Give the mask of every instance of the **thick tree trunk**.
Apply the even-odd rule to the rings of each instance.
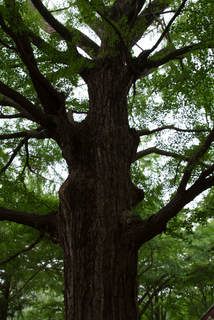
[[[89,114],[84,122],[73,125],[71,130],[68,123],[64,123],[60,142],[64,156],[69,166],[69,175],[59,192],[61,205],[59,215],[59,226],[60,242],[64,252],[65,268],[65,296],[66,320],[105,320],[130,320],[139,319],[137,300],[137,249],[133,243],[126,220],[127,212],[143,198],[143,192],[137,189],[132,183],[130,177],[130,165],[133,159],[139,141],[135,131],[129,128],[127,112],[127,103],[121,83],[122,75],[122,67],[118,62],[117,58],[102,61],[91,72],[88,78],[89,95],[91,104]]]

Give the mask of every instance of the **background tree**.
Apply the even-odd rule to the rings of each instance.
[[[1,233],[0,248],[0,320],[13,319],[36,319],[31,310],[41,295],[45,293],[46,295],[40,303],[40,310],[38,307],[36,314],[38,320],[43,315],[42,308],[46,307],[46,313],[51,310],[57,320],[57,315],[56,310],[61,308],[61,320],[63,316],[63,308],[62,304],[63,298],[63,257],[60,248],[51,242],[49,237],[43,233],[31,228],[11,222],[3,221],[0,226]],[[39,215],[48,210],[57,206],[57,201],[55,197],[46,195],[44,199],[39,194],[35,183],[34,190],[26,190],[22,182],[19,180],[20,184],[17,190],[18,185],[14,185],[5,179],[3,182],[3,189],[1,193],[1,202],[8,205],[12,206],[11,198],[16,200],[12,207],[22,206],[29,210],[36,210]],[[27,307],[31,316],[22,318],[23,312]],[[51,303],[54,305],[50,308]],[[28,196],[23,197],[24,194]]]
[[[44,241],[44,235],[40,236],[32,243],[28,247],[24,247],[33,236],[32,232],[23,236],[23,229],[21,225],[18,229],[10,223],[8,227],[4,224],[4,237],[1,241],[1,257],[7,255],[8,257],[10,251],[11,255],[8,259],[0,261],[0,278],[1,282],[0,287],[0,315],[2,320],[10,319],[41,319],[42,315],[45,320],[52,315],[58,320],[57,316],[60,310],[60,319],[63,319],[63,273],[62,262],[56,249],[49,241]],[[36,311],[37,318],[33,313],[32,310]],[[9,246],[10,250],[4,248]],[[11,253],[15,251],[15,255]],[[38,300],[40,302],[38,308]],[[20,246],[23,249],[19,250]],[[27,317],[28,313],[31,316]],[[1,225],[1,231],[3,228]],[[16,242],[13,242],[14,238]],[[43,238],[41,243],[39,242]]]
[[[3,193],[0,219],[16,222],[48,234],[54,243],[60,243],[64,256],[65,306],[66,319],[138,319],[137,286],[137,254],[140,247],[155,236],[165,230],[167,223],[188,203],[201,193],[214,185],[212,144],[214,139],[212,86],[213,82],[213,1],[138,0],[95,1],[64,1],[60,7],[53,3],[46,5],[39,0],[25,1],[6,0],[0,2],[1,49],[1,77],[0,86],[3,124],[0,138],[2,142],[2,181]],[[4,184],[23,185],[20,189],[28,199],[36,180],[44,180],[40,192],[56,192],[47,178],[54,177],[56,187],[62,181],[56,171],[60,171],[59,164],[63,166],[62,157],[66,162],[69,176],[59,189],[59,207],[39,214],[39,204],[29,213],[26,205],[18,204],[15,209],[16,197],[4,196]],[[74,90],[85,84],[88,91],[88,97],[78,98]],[[145,39],[149,33],[154,42],[147,48]],[[80,119],[72,117],[81,111],[85,117]],[[129,173],[132,165],[133,179],[139,186],[133,184]],[[82,33],[82,27],[87,27],[91,34]],[[166,196],[161,202],[157,200],[161,194]],[[139,207],[143,219],[138,218]],[[142,147],[138,149],[141,137]],[[162,161],[158,155],[164,156]]]
[[[142,254],[142,258],[139,262],[139,302],[141,319],[163,320],[172,318],[181,319],[199,319],[210,307],[213,303],[213,239],[212,235],[213,231],[213,221],[206,225],[200,226],[191,234],[181,229],[179,238],[171,236],[167,232],[166,236],[158,237],[148,242],[144,247],[145,251]]]

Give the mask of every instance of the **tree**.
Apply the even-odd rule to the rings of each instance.
[[[213,97],[211,87],[213,83],[213,3],[209,0],[198,1],[152,0],[108,1],[92,0],[64,1],[61,7],[51,3],[49,7],[39,0],[1,0],[0,20],[1,30],[1,77],[0,86],[3,126],[0,140],[4,141],[2,151],[2,185],[21,183],[27,195],[37,181],[54,175],[59,162],[64,158],[68,169],[68,177],[59,189],[59,208],[39,215],[36,208],[30,213],[24,207],[15,206],[16,198],[9,202],[3,191],[0,219],[16,222],[49,234],[53,242],[60,244],[64,255],[65,307],[66,319],[139,319],[137,299],[137,250],[145,243],[165,230],[167,223],[187,204],[201,193],[214,185],[212,154],[212,145],[214,137],[213,120]],[[78,99],[73,92],[81,85],[87,85],[88,98]],[[149,49],[145,47],[145,38],[149,32],[157,40]],[[52,191],[50,181],[44,182],[39,192]],[[168,195],[161,208],[160,201],[151,196],[159,196],[161,192]],[[135,214],[144,202],[141,219]],[[82,32],[81,27],[89,28],[94,36]],[[86,117],[78,120],[73,116],[82,112]],[[140,140],[146,148],[138,150]],[[151,165],[158,160],[158,170]],[[132,180],[130,173],[131,165],[133,171]],[[152,145],[146,144],[150,137]],[[60,183],[57,175],[55,183]],[[138,182],[138,187],[131,180]],[[160,180],[153,180],[160,176]]]
[[[11,222],[3,221],[0,226],[1,233],[0,244],[0,320],[12,319],[32,319],[36,317],[31,311],[39,298],[42,294],[43,299],[36,308],[37,319],[42,315],[45,320],[45,314],[42,308],[44,308],[49,316],[53,312],[55,319],[57,319],[57,309],[59,312],[61,304],[61,320],[63,316],[62,307],[63,293],[63,259],[61,249],[50,241],[49,236],[34,229]],[[56,200],[53,196],[47,196],[43,200],[42,196],[34,198],[35,192],[23,200],[23,189],[22,194],[13,189],[11,184],[9,184],[10,195],[13,199],[16,198],[16,204],[23,206],[29,205],[29,211],[31,206],[36,209],[37,213],[42,213],[46,210],[57,205]],[[5,182],[4,187],[5,193],[0,196],[6,195],[8,187]],[[27,314],[22,318],[23,312]],[[36,202],[41,206],[37,207]],[[31,197],[31,203],[28,202]],[[7,202],[5,198],[4,204]],[[29,317],[26,316],[30,313]]]
[[[139,302],[141,319],[161,320],[170,319],[199,319],[209,308],[212,304],[213,300],[213,239],[212,235],[213,231],[213,220],[206,225],[199,225],[192,234],[188,234],[180,229],[180,238],[171,236],[169,230],[162,238],[157,237],[148,242],[144,247],[144,251],[139,256],[139,265],[138,269],[139,277]]]
[[[27,243],[26,234],[23,238],[23,227],[16,228],[16,234],[18,234],[15,244],[12,242],[15,225],[13,226],[9,225],[7,229],[4,224],[4,237],[1,241],[2,256],[8,254],[8,249],[4,250],[6,244],[10,246],[10,251],[16,250],[16,255],[11,255],[9,259],[0,261],[0,278],[1,282],[0,287],[0,316],[1,320],[11,319],[40,319],[43,312],[43,319],[46,319],[43,308],[50,317],[51,310],[56,319],[61,306],[61,320],[63,317],[63,307],[62,303],[63,291],[63,269],[59,259],[60,258],[55,246],[49,241],[45,241],[44,235],[39,236],[29,247],[23,246]],[[32,310],[35,304],[37,318],[33,314]],[[23,317],[23,313],[31,313],[31,317]],[[36,306],[41,295],[43,298],[41,302]],[[17,250],[22,244],[22,250]],[[27,237],[30,238],[30,231]]]

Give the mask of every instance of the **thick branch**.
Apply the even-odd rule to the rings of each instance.
[[[130,58],[128,50],[125,44],[121,34],[120,32],[114,24],[114,23],[110,22],[112,21],[108,19],[102,12],[98,11],[98,14],[106,21],[107,21],[110,26],[114,29],[120,40],[124,50],[124,52],[126,59],[127,64],[132,72],[135,74],[138,74],[138,70],[136,69],[135,68]]]
[[[20,113],[16,114],[5,115],[1,113],[0,115],[0,119],[12,119],[25,118],[25,117],[24,113]],[[1,100],[0,103],[1,105]]]
[[[155,147],[152,147],[147,149],[139,151],[136,155],[135,161],[148,155],[153,153],[166,156],[172,157],[184,160],[184,161],[188,161],[190,159],[187,157],[183,157],[185,156],[181,155],[171,152],[159,149]]]
[[[193,52],[198,50],[204,48],[210,47],[208,43],[207,42],[203,42],[203,43],[192,44],[179,49],[173,50],[172,52],[172,48],[168,47],[166,47],[155,53],[150,59],[146,59],[149,50],[142,53],[141,53],[137,59],[133,61],[133,66],[139,70],[138,75],[136,75],[136,80],[140,79],[145,77],[152,72],[152,70],[161,66],[172,60],[183,59],[185,54],[189,52]],[[159,55],[163,56],[163,57],[158,59],[155,59],[155,57],[161,56]],[[163,55],[163,53],[167,53],[164,57]]]
[[[74,34],[73,34],[62,24],[55,18],[43,4],[40,0],[31,0],[31,1],[35,7],[44,19],[54,30],[61,35],[61,37],[67,41],[72,42],[73,44],[74,38]],[[79,56],[78,52],[76,51],[77,56]]]
[[[0,105],[4,106],[8,106],[12,107],[16,109],[20,112],[19,114],[9,115],[0,114],[0,118],[6,119],[15,118],[25,118],[31,121],[36,122],[37,122],[35,118],[31,115],[19,104],[14,101],[8,97],[4,95],[2,100],[0,100]],[[38,108],[37,107],[33,105],[34,108]],[[0,91],[1,93],[1,89]]]
[[[105,12],[106,12],[114,18],[115,22],[117,19],[117,21],[121,19],[124,15],[125,16],[128,18],[128,24],[132,27],[138,15],[146,1],[147,0],[136,0],[126,1],[116,0],[112,6],[108,9],[106,10],[105,8]]]
[[[205,42],[203,43],[201,43],[189,45],[179,49],[173,51],[168,54],[164,57],[156,60],[148,59],[143,63],[140,65],[139,63],[138,67],[141,69],[148,68],[156,68],[160,66],[165,64],[170,61],[178,58],[184,54],[188,53],[188,52],[197,50],[204,47],[207,47],[207,43]]]
[[[32,32],[33,31],[28,31],[29,38],[30,38],[32,43],[40,50],[44,53],[46,53],[49,57],[50,53],[54,55],[54,61],[60,63],[66,64],[67,65],[69,64],[68,57],[68,53],[66,52],[62,52],[58,51],[55,47],[52,46],[39,36]]]
[[[33,84],[45,111],[49,113],[56,113],[59,109],[65,113],[64,102],[64,98],[50,83],[41,73],[38,68],[27,32],[25,31],[25,27],[19,14],[15,10],[15,4],[14,2],[13,12],[11,13],[14,20],[15,20],[15,24],[18,29],[14,32],[11,28],[7,26],[2,15],[0,13],[0,24],[2,28],[14,41],[20,54],[21,58],[23,62],[26,66],[29,72]],[[21,33],[22,28],[24,30]]]
[[[209,169],[203,171],[199,177],[195,182],[189,189],[185,190],[178,190],[177,192],[170,202],[155,214],[154,214],[148,219],[134,223],[130,232],[134,242],[138,248],[144,243],[152,239],[153,237],[162,232],[163,229],[165,229],[167,222],[177,215],[182,208],[187,204],[193,200],[193,199],[204,191],[214,186],[214,175],[209,176],[207,175],[213,174],[214,170],[214,165]]]
[[[36,122],[40,124],[44,127],[49,127],[49,121],[46,115],[37,107],[33,104],[27,99],[19,93],[9,87],[2,82],[0,80],[0,92],[4,95],[8,97],[14,101],[29,113],[33,118]],[[20,111],[17,105],[15,106],[14,104],[14,107],[18,109]],[[32,118],[30,119],[31,121],[32,119]]]
[[[32,43],[45,53],[50,54],[50,52],[54,53],[54,56],[57,62],[62,62],[60,63],[68,64],[69,63],[68,58],[68,52],[61,52],[57,50],[49,44],[46,42],[40,37],[31,31],[28,31],[28,33],[31,39],[32,39]],[[93,50],[93,54],[96,56],[98,52],[99,48],[99,46],[93,41],[81,32],[77,30],[76,30],[80,35],[80,40],[78,43],[78,47],[79,47],[83,50],[89,55],[91,54],[91,50]]]
[[[98,54],[99,50],[99,46],[93,41],[85,35],[85,34],[78,30],[74,31],[77,32],[78,32],[80,36],[80,41],[78,43],[78,47],[82,49],[84,51],[90,56],[91,54],[92,49],[93,51],[93,55],[96,56]]]
[[[37,130],[39,131],[31,130],[26,130],[28,131],[19,132],[8,134],[4,134],[0,135],[0,140],[11,139],[23,137],[32,138],[40,139],[44,139],[46,137],[44,131]]]
[[[80,31],[75,29],[71,32],[53,16],[40,0],[31,0],[31,1],[43,18],[61,37],[67,41],[72,43],[74,52],[75,52],[76,58],[80,58],[81,56],[76,49],[74,49],[76,46],[76,42],[77,34],[80,39],[79,43],[78,41],[78,46],[83,49],[86,53],[89,53],[92,49],[94,50],[94,54],[98,54],[99,47],[96,43]]]
[[[11,209],[7,209],[3,207],[0,207],[0,221],[4,221],[5,220],[14,222],[31,227],[40,231],[49,233],[51,236],[56,235],[54,236],[58,238],[58,234],[56,216],[57,218],[56,212],[51,212],[45,215],[39,215],[37,214],[20,211],[13,210]]]

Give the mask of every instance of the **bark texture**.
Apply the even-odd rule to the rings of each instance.
[[[99,61],[89,75],[88,80],[89,95],[92,102],[87,119],[79,124],[74,124],[72,129],[70,123],[65,121],[63,125],[71,129],[63,130],[64,134],[63,139],[61,130],[59,143],[69,167],[69,175],[59,192],[61,204],[60,211],[58,215],[60,242],[64,252],[65,266],[65,286],[66,320],[100,319],[124,319],[138,319],[137,290],[137,248],[132,241],[126,221],[125,214],[143,198],[143,191],[134,186],[130,178],[130,165],[135,155],[139,140],[138,136],[135,131],[129,128],[127,112],[127,101],[121,89],[121,82],[124,68],[117,57]],[[59,124],[56,129],[56,136],[58,133],[58,128]]]

